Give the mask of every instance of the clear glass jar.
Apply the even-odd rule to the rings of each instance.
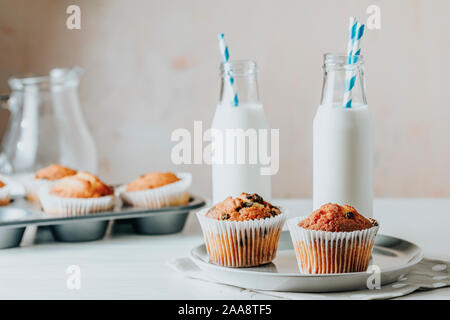
[[[8,108],[11,114],[6,135],[2,145],[2,157],[7,158],[7,164],[2,165],[0,172],[10,174],[19,174],[33,172],[52,163],[59,163],[80,170],[84,170],[97,173],[97,158],[95,145],[81,112],[78,94],[79,81],[82,71],[76,67],[71,69],[51,69],[50,75],[39,76],[33,75],[13,76],[9,81],[12,93],[8,103]]]

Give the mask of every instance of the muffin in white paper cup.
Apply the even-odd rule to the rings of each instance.
[[[25,196],[28,201],[33,202],[39,202],[39,192],[42,187],[50,187],[59,181],[60,180],[54,180],[54,181],[43,179],[29,179],[31,180],[25,182],[24,184],[25,190]]]
[[[68,198],[55,195],[50,193],[51,186],[43,186],[39,191],[39,197],[43,211],[50,214],[65,216],[79,216],[111,210],[114,208],[114,194],[110,195],[92,198]]]
[[[361,272],[366,271],[369,265],[371,254],[378,229],[378,224],[375,220],[371,219],[372,227],[366,229],[347,232],[337,232],[307,229],[299,226],[299,222],[308,217],[295,217],[287,221],[288,226],[293,244],[300,272],[307,274],[333,274],[338,273]]]
[[[192,175],[189,173],[177,173],[176,176],[179,180],[156,188],[134,191],[127,191],[128,184],[120,186],[118,189],[118,193],[124,204],[136,207],[150,209],[156,209],[164,207],[186,205],[189,201],[190,195],[189,191],[192,181]]]
[[[286,217],[286,213],[282,212],[276,216],[259,219],[241,221],[223,220],[218,220],[205,214],[212,208],[207,208],[197,212],[197,216],[200,223],[210,261],[215,264],[223,266],[236,268],[257,266],[271,262],[276,256],[279,240]]]
[[[2,185],[4,186],[0,187],[0,206],[4,206],[9,204],[11,200],[10,195],[9,189],[6,185]]]
[[[59,164],[52,164],[48,166],[39,170],[35,173],[26,178],[24,184],[26,195],[26,200],[33,202],[39,202],[39,190],[43,187],[50,186],[54,185],[66,177],[75,175],[77,171],[68,167],[63,166]]]

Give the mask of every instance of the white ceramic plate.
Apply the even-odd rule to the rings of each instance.
[[[196,264],[211,277],[221,283],[227,284],[249,289],[279,291],[302,292],[331,292],[353,290],[367,288],[367,280],[373,273],[362,272],[318,275],[300,274],[289,233],[285,231],[281,235],[276,259],[271,263],[257,267],[243,268],[227,268],[210,263],[204,244],[191,249],[191,257]],[[422,250],[416,245],[410,242],[387,235],[377,235],[370,265],[377,265],[381,271],[381,285],[392,283],[407,273],[411,267],[420,262],[423,257]]]

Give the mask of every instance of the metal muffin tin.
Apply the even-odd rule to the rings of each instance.
[[[131,223],[135,232],[140,234],[153,235],[167,234],[180,232],[183,228],[190,211],[204,207],[205,201],[200,197],[191,194],[189,204],[182,206],[168,207],[157,209],[148,209],[125,206],[117,198],[114,210],[100,213],[94,213],[82,216],[65,217],[44,213],[38,204],[31,203],[22,198],[14,199],[11,204],[0,208],[0,249],[15,247],[20,244],[26,227],[31,226],[49,226],[51,232],[55,241],[72,242],[78,242],[98,240],[105,236],[109,221],[116,220]]]
[[[16,221],[22,221],[20,220],[25,219],[30,215],[27,211],[19,208],[3,207],[3,209],[0,209],[0,249],[8,248],[18,246],[20,243],[25,230],[25,226],[21,225],[12,227],[7,225]],[[8,224],[3,227],[2,223]]]

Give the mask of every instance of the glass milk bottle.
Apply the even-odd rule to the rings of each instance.
[[[324,59],[324,79],[321,103],[317,110],[314,120],[313,129],[313,205],[315,210],[327,202],[353,205],[359,212],[367,217],[373,217],[373,125],[366,99],[363,65],[364,61],[361,55],[354,64],[347,65],[347,55],[325,54]],[[352,91],[352,103],[350,108],[344,107],[344,95],[346,84],[346,77],[350,74],[356,75],[356,81]]]
[[[259,155],[260,151],[259,130],[264,128],[268,137],[270,137],[269,127],[262,104],[259,99],[257,79],[257,67],[254,61],[245,60],[229,62],[229,70],[226,74],[222,63],[221,68],[221,84],[220,97],[211,127],[212,170],[213,204],[222,201],[229,196],[236,196],[243,192],[258,194],[268,201],[271,197],[271,176],[261,174],[262,165]],[[234,80],[234,89],[237,93],[239,102],[236,107],[233,103],[234,92],[230,84],[230,75]]]

